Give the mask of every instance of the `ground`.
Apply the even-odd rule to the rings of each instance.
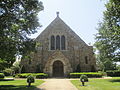
[[[78,89],[79,90],[120,90],[120,77],[112,77],[114,78],[109,79],[111,78],[107,79],[89,79],[89,82],[87,82],[86,81],[85,86],[82,86],[81,82],[78,80],[71,80],[71,81]]]
[[[72,84],[70,81],[70,79],[44,79],[45,81],[46,82],[41,85],[37,87],[38,88],[34,90],[77,90],[77,88],[73,85]]]
[[[31,87],[27,87],[27,84],[26,79],[16,79],[18,80],[8,81],[0,81],[0,90],[32,90],[36,88],[36,86],[37,86],[43,83],[45,81],[41,80],[35,80],[35,82],[34,84],[33,82]]]
[[[120,90],[120,77],[114,77],[112,78],[95,78],[89,79],[89,82],[86,82],[84,87],[83,85],[82,87],[81,81],[80,83],[79,79],[64,79],[66,78],[62,79],[56,78],[44,79],[40,80],[36,79],[35,81],[36,82],[32,84],[32,87],[27,87],[27,84],[26,79],[19,79],[12,81],[0,81],[0,90]]]

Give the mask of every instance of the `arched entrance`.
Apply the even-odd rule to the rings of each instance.
[[[64,75],[64,67],[62,62],[58,60],[54,62],[53,65],[53,77],[63,77]]]
[[[56,76],[56,77],[60,77],[64,76],[65,77],[71,72],[73,72],[73,70],[69,61],[68,58],[65,57],[61,51],[57,50],[48,58],[48,59],[45,65],[43,72],[46,73],[51,77]],[[60,69],[62,70],[57,70]],[[60,72],[62,73],[59,73]]]

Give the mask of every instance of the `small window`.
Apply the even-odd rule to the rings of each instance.
[[[89,57],[85,56],[85,63],[88,64],[88,58]]]

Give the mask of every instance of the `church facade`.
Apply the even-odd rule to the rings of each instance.
[[[59,13],[57,13],[57,16],[48,26],[35,40],[37,43],[38,44],[36,48],[37,50],[37,52],[35,52],[30,55],[32,59],[28,60],[22,60],[21,63],[23,66],[25,70],[25,72],[42,72],[46,73],[51,77],[56,77],[67,76],[69,73],[74,72],[88,72],[95,71],[96,69],[96,60],[93,52],[93,48],[92,46],[88,46],[70,27],[59,17]]]

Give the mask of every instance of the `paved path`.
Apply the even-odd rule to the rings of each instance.
[[[77,90],[77,88],[73,85],[72,84],[70,81],[70,79],[44,79],[45,81],[46,82],[36,88],[35,90]]]

